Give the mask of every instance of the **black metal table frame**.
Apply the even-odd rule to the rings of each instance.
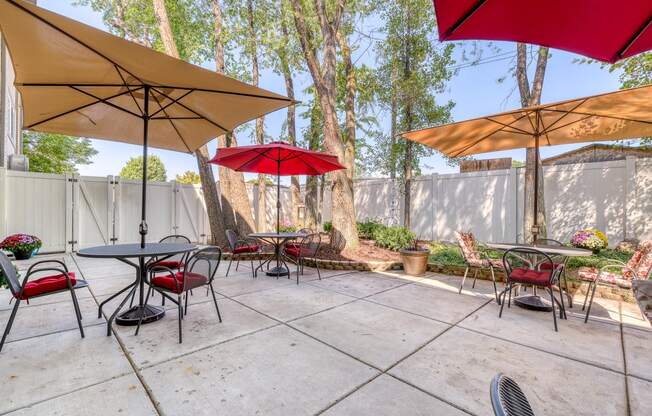
[[[298,238],[297,236],[283,236],[279,235],[274,237],[265,237],[255,236],[255,233],[250,236],[250,238],[254,238],[274,246],[274,256],[268,258],[254,269],[254,276],[257,277],[258,270],[262,270],[263,267],[270,264],[272,261],[276,260],[276,266],[270,270],[269,265],[266,273],[269,276],[290,276],[289,268],[282,255],[281,251],[281,247],[289,241]]]

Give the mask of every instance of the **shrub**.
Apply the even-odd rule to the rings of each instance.
[[[332,230],[332,222],[324,222],[323,225],[324,232],[330,233]]]
[[[461,251],[457,245],[447,244],[439,242],[432,242],[430,246],[430,251],[429,262],[444,265],[449,265],[464,266],[465,264]]]
[[[594,228],[592,229],[577,230],[573,235],[570,242],[575,247],[591,250],[595,253],[599,252],[600,250],[608,247],[608,241],[606,236],[602,232]]]
[[[365,239],[376,240],[378,233],[383,229],[387,227],[376,220],[369,219],[364,222],[357,222],[357,230],[359,238]]]
[[[415,233],[404,227],[384,227],[379,229],[376,234],[376,246],[383,247],[395,251],[411,246],[416,238]]]

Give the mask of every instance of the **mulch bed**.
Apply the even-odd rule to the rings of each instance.
[[[322,244],[318,253],[317,258],[326,260],[345,261],[400,261],[400,255],[399,253],[376,246],[374,241],[370,240],[360,240],[360,244],[358,248],[352,249],[339,250],[331,245],[327,236],[322,236]]]

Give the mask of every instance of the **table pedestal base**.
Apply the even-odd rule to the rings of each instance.
[[[269,276],[273,276],[277,277],[281,276],[285,276],[289,275],[289,273],[288,269],[283,266],[278,266],[270,269],[265,272]]]
[[[552,311],[552,306],[550,302],[544,299],[537,295],[524,295],[513,298],[514,304],[526,309],[538,311],[544,311],[548,312]]]
[[[136,326],[141,316],[141,310],[143,310],[143,315],[142,324],[151,323],[163,318],[165,314],[165,310],[163,307],[150,305],[140,306],[136,305],[116,317],[115,321],[118,325],[127,326]]]

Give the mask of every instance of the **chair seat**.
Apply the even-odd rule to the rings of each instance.
[[[540,264],[539,267],[542,270],[551,270],[551,268],[557,269],[564,266],[563,263],[551,263],[546,261]]]
[[[309,249],[300,247],[301,246],[298,246],[294,247],[286,247],[284,250],[284,254],[288,255],[288,256],[296,258],[301,257],[307,257],[312,255],[314,251]]]
[[[539,271],[531,269],[523,268],[514,268],[511,273],[509,277],[510,280],[515,283],[526,284],[545,287],[549,287],[551,285],[550,281],[551,273],[550,271]]]
[[[156,263],[156,266],[161,266],[166,267],[172,269],[180,269],[184,267],[184,263],[182,261],[172,260],[166,260],[168,261],[163,261]],[[160,269],[159,272],[161,271]]]
[[[30,281],[26,283],[20,299],[23,300],[53,292],[56,292],[61,290],[68,289],[67,277],[63,274],[59,274],[57,275],[53,275],[42,277],[38,279]],[[73,288],[76,284],[76,278],[74,272],[68,272]]]
[[[600,275],[600,282],[609,284],[617,286],[623,288],[631,288],[632,286],[631,281],[627,279],[620,275],[610,272],[604,271],[600,274],[599,270],[597,268],[589,267],[580,267],[578,270],[578,279],[585,281],[594,281],[598,279],[598,275]]]
[[[205,285],[208,283],[208,278],[202,274],[187,272],[177,272],[173,278],[170,274],[157,276],[151,279],[151,285],[161,288],[174,293],[181,293],[185,290],[190,290],[197,287]],[[186,283],[184,287],[184,279],[187,279]]]
[[[238,247],[233,250],[233,254],[252,253],[258,252],[260,250],[260,246],[258,245],[248,245],[246,246],[242,246]]]
[[[493,267],[494,268],[503,269],[504,267],[503,263],[501,259],[478,259],[476,260],[468,260],[468,264],[472,267],[483,268]]]
[[[301,247],[300,244],[296,243],[287,243],[285,246],[285,248],[290,248],[299,249]]]

